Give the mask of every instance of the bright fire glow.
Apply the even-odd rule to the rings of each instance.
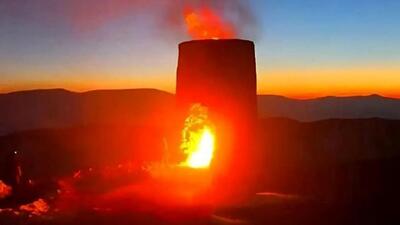
[[[187,156],[186,160],[180,164],[186,166],[193,168],[208,168],[210,165],[213,157],[215,145],[215,136],[210,122],[208,118],[207,108],[199,104],[194,104],[190,111],[190,114],[185,121],[185,126],[182,132],[183,138],[181,148]]]
[[[198,138],[198,143],[195,144],[194,148],[195,148],[193,152],[189,155],[186,162],[189,167],[196,168],[205,168],[209,166],[212,159],[214,147],[214,136],[209,128],[205,128],[201,133]]]
[[[188,34],[195,39],[224,39],[233,38],[235,35],[235,30],[233,25],[225,21],[217,14],[218,13],[207,7],[195,10],[190,8],[187,8],[184,13],[184,17]]]

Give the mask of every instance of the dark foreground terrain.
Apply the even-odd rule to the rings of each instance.
[[[172,94],[148,89],[100,91],[77,93],[60,90],[46,90],[19,92],[0,95],[0,179],[8,187],[0,185],[0,224],[216,224],[352,224],[399,224],[400,180],[400,119],[400,101],[376,96],[340,98],[325,98],[302,101],[273,96],[259,96],[259,127],[254,132],[259,148],[256,152],[257,160],[249,171],[257,175],[253,193],[243,202],[226,205],[211,204],[207,201],[192,201],[188,205],[185,197],[189,189],[185,185],[165,184],[152,177],[154,165],[171,163],[182,155],[175,155],[170,143],[170,117],[174,98]],[[221,194],[236,187],[227,186],[221,190]],[[265,118],[272,116],[284,116],[279,118]],[[293,118],[304,122],[283,118]]]
[[[260,120],[258,133],[261,146],[259,154],[261,161],[256,193],[244,204],[220,207],[196,205],[181,207],[160,206],[136,196],[117,198],[111,201],[95,200],[102,202],[101,206],[84,206],[74,201],[67,206],[68,210],[58,210],[60,179],[77,176],[81,179],[76,198],[82,198],[82,202],[90,202],[99,192],[106,193],[127,185],[138,184],[148,179],[148,173],[141,167],[146,163],[163,161],[165,152],[164,133],[163,127],[146,125],[134,126],[96,125],[51,129],[43,129],[19,132],[0,137],[0,180],[9,181],[10,152],[17,151],[23,174],[23,179],[33,181],[35,185],[31,188],[17,192],[17,196],[0,200],[1,208],[14,207],[31,202],[38,198],[44,198],[48,201],[50,208],[49,212],[39,216],[29,214],[5,212],[0,213],[0,220],[7,224],[76,224],[77,220],[82,224],[193,224],[264,224],[268,223],[279,224],[396,224],[399,220],[398,208],[400,184],[399,178],[400,166],[400,121],[379,119],[337,119],[306,123],[277,118]],[[105,179],[101,174],[105,167],[113,171],[114,177]],[[134,165],[126,169],[127,161]]]

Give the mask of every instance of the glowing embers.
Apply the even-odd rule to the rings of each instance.
[[[194,39],[224,39],[233,38],[235,35],[235,31],[234,26],[226,21],[224,21],[222,17],[215,11],[209,8],[205,7],[197,10],[190,8],[186,8],[184,13],[184,17],[188,34]]]
[[[208,108],[200,104],[195,104],[191,107],[188,118],[186,118],[184,127],[182,133],[182,142],[180,147],[187,156],[186,160],[179,165],[195,168],[208,168],[210,165],[213,158],[215,147],[215,139],[214,128],[208,116]]]
[[[9,196],[10,194],[11,196],[12,191],[12,187],[7,185],[8,184],[5,184],[1,179],[0,181],[0,199],[2,199]]]

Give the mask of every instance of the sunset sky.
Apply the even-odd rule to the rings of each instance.
[[[21,0],[1,0],[0,5],[0,92],[8,92],[17,90],[43,88],[64,88],[76,91],[117,88],[153,88],[174,92],[177,57],[177,46],[179,42],[192,39],[186,35],[178,5],[183,1],[173,0],[151,4],[144,0],[89,0],[85,1],[73,0],[58,1],[48,0],[25,1]],[[307,98],[331,95],[359,95],[378,94],[400,98],[400,1],[396,0],[251,0],[243,0],[254,18],[250,24],[244,23],[239,25],[237,37],[254,40],[256,46],[258,77],[258,93],[263,94],[274,94],[300,98]]]

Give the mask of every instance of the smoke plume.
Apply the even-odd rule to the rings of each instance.
[[[152,0],[71,0],[66,2],[66,15],[69,23],[77,30],[86,32],[95,30],[107,24],[124,17],[133,16],[140,21],[143,20],[152,20],[154,26],[148,28],[158,30],[164,35],[174,35],[172,36],[199,38],[211,36],[221,36],[221,38],[253,38],[256,34],[256,20],[249,6],[249,0],[170,0],[166,1]],[[188,24],[188,17],[191,23],[192,24]],[[213,35],[204,35],[210,33]]]

